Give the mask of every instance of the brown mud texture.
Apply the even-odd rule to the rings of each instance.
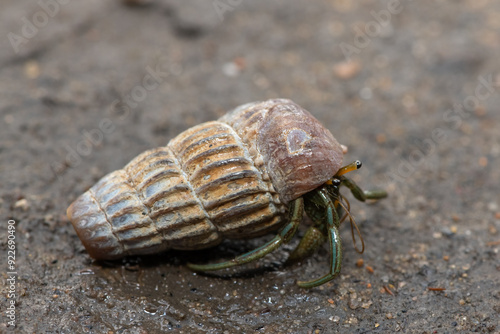
[[[18,0],[0,3],[0,167],[1,333],[445,333],[500,333],[500,197],[500,2],[481,0],[435,1],[345,1],[341,0],[289,1],[192,1],[154,0],[140,4],[111,1]],[[95,262],[89,257],[64,213],[71,202],[103,176],[123,166],[144,150],[165,145],[172,137],[195,124],[216,119],[236,105],[275,97],[290,98],[317,117],[349,151],[344,162],[361,159],[364,167],[350,175],[362,188],[384,187],[390,196],[377,203],[359,203],[346,192],[367,247],[363,255],[355,252],[348,223],[341,225],[344,254],[341,275],[324,285],[307,291],[294,283],[326,274],[329,256],[327,244],[313,256],[293,265],[283,264],[299,238],[257,262],[242,267],[204,275],[191,272],[185,265],[227,259],[263,244],[270,236],[250,240],[228,241],[206,251],[171,251],[154,256],[135,257],[113,262]],[[10,246],[15,245],[15,261],[8,258]],[[300,238],[307,226],[305,222],[298,232]]]

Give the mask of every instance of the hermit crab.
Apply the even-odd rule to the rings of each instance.
[[[298,285],[304,288],[319,286],[333,279],[341,270],[342,250],[339,228],[342,221],[350,219],[353,238],[355,229],[359,231],[349,211],[349,202],[339,193],[342,186],[348,187],[357,200],[380,199],[387,195],[384,190],[364,191],[344,175],[361,167],[359,160],[342,167],[344,148],[320,122],[304,109],[288,99],[273,99],[268,101],[245,104],[229,112],[218,120],[201,124],[182,132],[165,146],[149,150],[139,155],[123,168],[105,176],[71,204],[66,212],[87,251],[94,259],[115,259],[130,255],[158,253],[169,249],[188,250],[204,249],[218,244],[224,239],[251,238],[278,231],[274,238],[260,247],[226,262],[211,264],[188,264],[189,268],[199,272],[223,269],[257,260],[291,240],[302,221],[304,210],[313,223],[290,256],[292,261],[310,255],[326,240],[330,248],[330,263],[327,275],[310,281],[299,281]],[[361,253],[365,247],[361,238]]]

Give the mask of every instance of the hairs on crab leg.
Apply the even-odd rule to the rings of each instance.
[[[364,251],[365,247],[364,240],[358,227],[353,217],[350,212],[350,204],[348,200],[342,196],[340,194],[341,200],[342,201],[338,201],[339,204],[343,209],[345,211],[344,215],[340,221],[341,224],[347,217],[349,217],[351,228],[351,232],[354,246],[356,251],[361,255]],[[358,249],[354,232],[354,228],[355,229],[358,235],[361,242],[361,249],[362,250]],[[345,204],[342,202],[345,201]]]

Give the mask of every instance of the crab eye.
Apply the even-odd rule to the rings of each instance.
[[[331,180],[331,184],[335,186],[340,186],[341,182],[341,180],[336,178],[334,178]]]

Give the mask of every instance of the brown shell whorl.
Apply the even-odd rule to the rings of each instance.
[[[259,149],[262,154],[274,186],[284,202],[288,202],[299,197],[321,185],[333,176],[341,166],[343,157],[342,147],[328,130],[315,118],[307,111],[289,100],[279,100],[279,102],[269,110],[259,132],[257,139]]]
[[[288,99],[272,99],[265,101],[251,103],[240,106],[224,115],[220,120],[232,126],[246,144],[256,164],[271,181],[282,202],[287,203],[316,188],[332,177],[341,166],[343,155],[342,147],[327,129],[307,111]]]

